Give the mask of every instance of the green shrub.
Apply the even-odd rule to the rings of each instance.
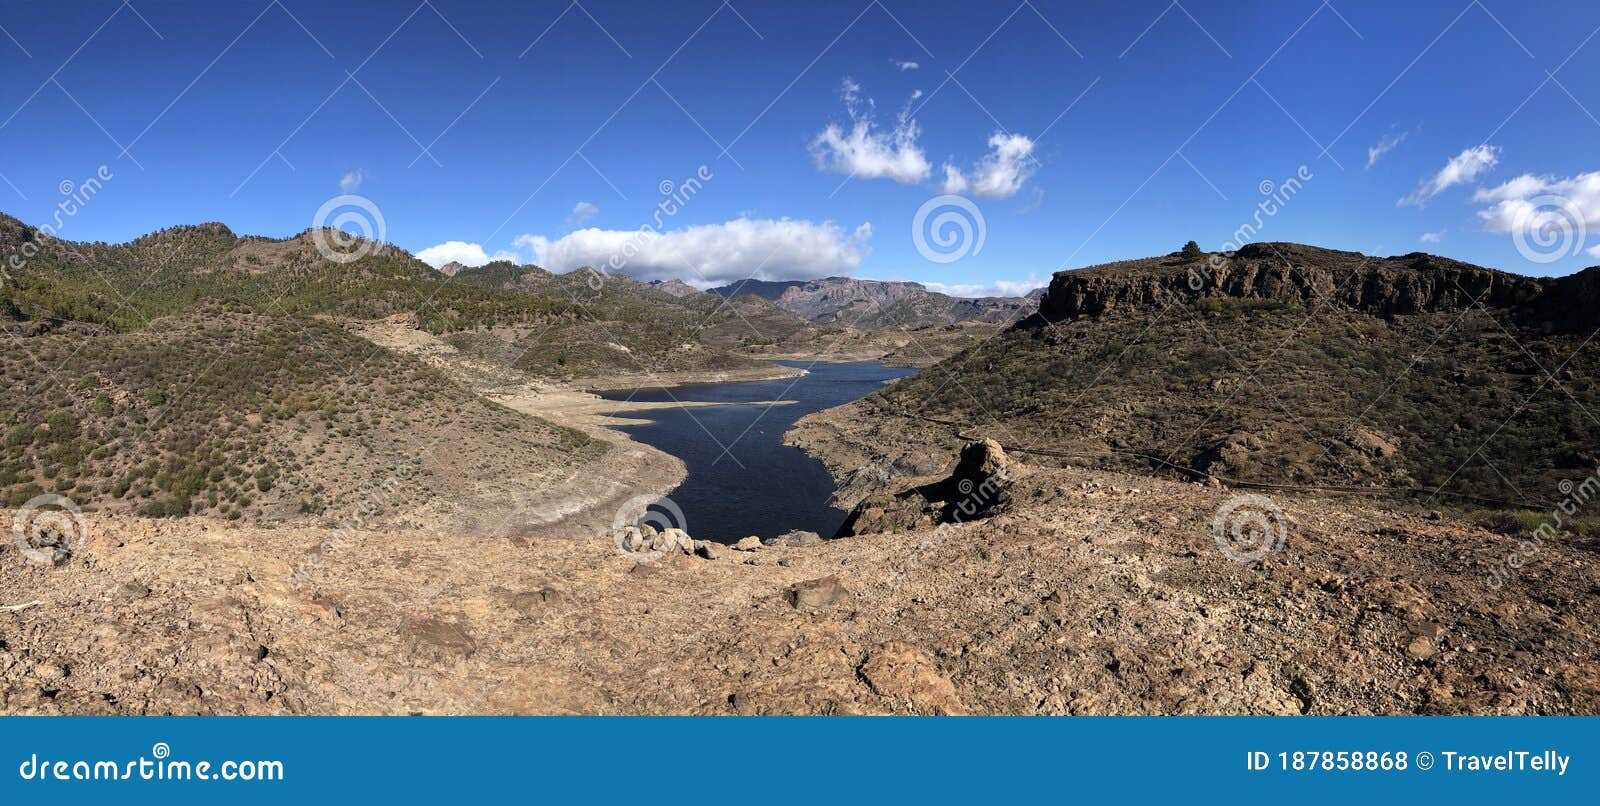
[[[78,436],[78,423],[76,417],[68,411],[58,411],[47,416],[46,421],[49,428],[50,438],[54,441],[61,442],[73,440]]]

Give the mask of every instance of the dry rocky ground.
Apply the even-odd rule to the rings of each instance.
[[[715,559],[673,553],[656,562],[638,563],[609,541],[473,538],[429,532],[262,529],[196,518],[153,521],[89,514],[80,550],[58,568],[25,562],[8,546],[0,562],[0,711],[7,713],[408,713],[767,714],[771,713],[1224,714],[1593,714],[1600,710],[1596,625],[1597,577],[1593,550],[1551,542],[1498,591],[1488,584],[1489,568],[1515,550],[1517,541],[1457,523],[1342,500],[1278,495],[1289,524],[1287,545],[1256,563],[1235,563],[1218,550],[1209,522],[1230,491],[1119,474],[1026,466],[1012,460],[998,512],[982,520],[802,545],[712,550]],[[314,550],[326,555],[294,584],[290,578]]]

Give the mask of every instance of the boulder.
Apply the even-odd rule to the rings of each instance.
[[[830,607],[847,597],[849,593],[836,576],[831,575],[826,577],[800,582],[790,587],[786,593],[786,597],[792,606],[800,610],[812,610]]]
[[[836,536],[913,531],[947,523],[960,523],[989,517],[1009,505],[1008,488],[1011,478],[1021,468],[996,440],[985,438],[964,445],[950,475],[941,479],[923,479],[921,483],[897,491],[881,490],[869,495],[854,507]]]
[[[662,549],[669,551],[675,548],[686,554],[693,554],[695,550],[695,541],[688,533],[681,529],[675,528],[668,528],[661,532],[659,536],[663,542]]]
[[[767,541],[767,545],[778,546],[803,546],[812,545],[823,542],[821,536],[814,531],[798,530],[791,531]]]
[[[693,550],[695,555],[708,560],[715,560],[720,559],[723,555],[723,546],[712,541],[696,540],[693,543]]]
[[[639,529],[634,526],[623,527],[619,540],[620,547],[626,552],[638,552],[647,548],[647,542],[642,536]]]
[[[748,552],[758,551],[762,546],[761,539],[757,536],[751,535],[740,539],[732,547],[734,550]]]
[[[968,713],[952,682],[940,672],[934,659],[922,649],[905,641],[888,641],[874,648],[859,669],[860,676],[874,692],[884,697],[909,704],[914,710],[945,715],[963,715]]]

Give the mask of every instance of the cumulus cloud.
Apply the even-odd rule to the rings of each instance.
[[[1048,284],[1046,280],[1041,280],[1031,273],[1026,280],[999,280],[986,284],[947,284],[935,282],[922,283],[928,290],[956,297],[970,298],[985,297],[1022,297]]]
[[[1443,237],[1447,232],[1442,230],[1435,232],[1424,232],[1420,237],[1420,241],[1427,243],[1437,243],[1441,242]]]
[[[891,60],[894,65],[902,72],[916,70],[920,68],[920,64],[915,61],[911,61]]]
[[[1365,169],[1370,169],[1375,163],[1397,147],[1408,137],[1409,132],[1402,132],[1397,135],[1393,133],[1386,133],[1376,145],[1372,146],[1367,149],[1368,156]]]
[[[579,227],[594,219],[599,214],[599,209],[595,204],[585,201],[580,201],[574,207],[566,222],[568,228]]]
[[[909,118],[910,103],[920,97],[920,91],[915,92],[897,117],[895,127],[888,131],[881,130],[874,121],[875,107],[872,99],[862,99],[859,85],[847,78],[843,82],[842,95],[851,123],[848,131],[837,124],[829,124],[811,143],[810,150],[819,168],[864,179],[888,178],[901,183],[921,182],[930,175],[932,167],[917,142],[920,131],[915,121]]]
[[[990,153],[978,162],[969,176],[951,164],[944,165],[945,177],[942,190],[948,194],[963,194],[969,191],[979,196],[994,198],[1005,198],[1015,195],[1031,176],[1036,163],[1031,156],[1036,144],[1025,135],[996,132],[989,140]]]
[[[531,252],[536,264],[558,273],[585,267],[627,275],[642,281],[678,279],[702,289],[745,278],[768,280],[811,279],[851,273],[870,250],[871,224],[865,222],[850,233],[830,222],[738,219],[720,224],[695,226],[673,231],[581,229],[554,240],[539,235],[519,235],[515,244]]]
[[[367,175],[364,169],[357,169],[344,174],[340,179],[339,184],[341,191],[348,194],[353,192],[361,186],[367,177]]]
[[[1397,201],[1397,206],[1411,206],[1422,207],[1431,199],[1453,186],[1474,181],[1483,173],[1498,163],[1500,151],[1497,146],[1481,145],[1465,150],[1453,158],[1435,175],[1422,181],[1414,192]]]
[[[1567,178],[1523,174],[1496,187],[1479,189],[1474,195],[1474,201],[1490,205],[1478,213],[1487,231],[1498,232],[1536,231],[1551,226],[1563,226],[1585,232],[1600,232],[1600,172],[1590,172]]]
[[[1600,258],[1600,245],[1596,245],[1585,250],[1585,253],[1593,257]]]
[[[518,256],[514,252],[498,251],[491,255],[479,244],[460,241],[448,241],[422,250],[415,254],[419,260],[437,269],[453,261],[469,267],[478,267],[494,261],[506,261],[517,262]]]

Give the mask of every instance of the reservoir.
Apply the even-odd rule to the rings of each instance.
[[[914,373],[915,369],[887,367],[877,362],[823,362],[785,361],[777,363],[809,370],[807,375],[777,380],[622,390],[602,394],[608,399],[647,402],[712,402],[736,405],[684,408],[665,408],[624,415],[653,421],[648,425],[618,427],[634,439],[680,458],[687,466],[687,481],[667,496],[682,513],[682,527],[696,538],[730,543],[750,534],[768,538],[796,529],[812,531],[829,538],[848,514],[828,504],[837,486],[821,462],[782,442],[783,434],[807,414],[857,400],[881,388],[887,381]],[[788,405],[752,405],[757,401],[796,401]]]

